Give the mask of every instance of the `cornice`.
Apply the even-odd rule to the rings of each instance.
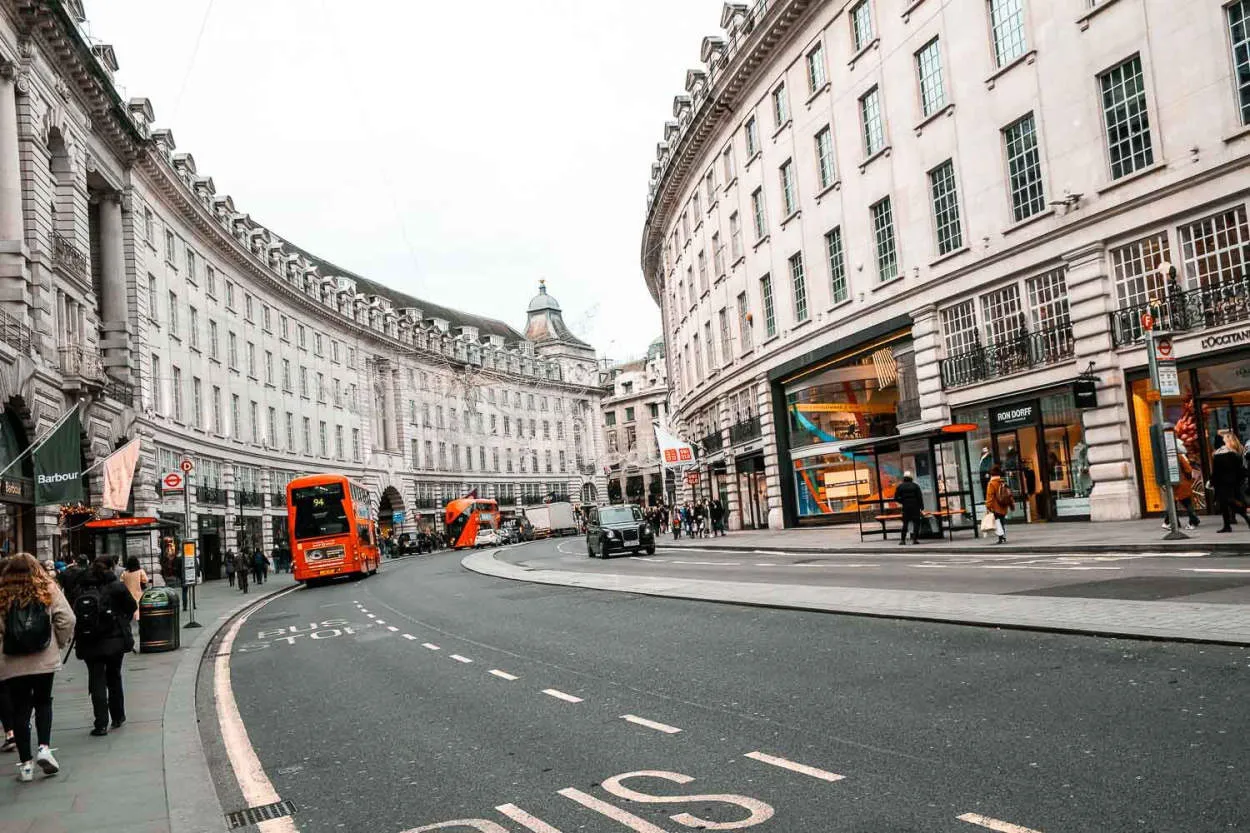
[[[736,111],[745,90],[754,79],[758,71],[788,37],[792,36],[796,25],[819,0],[780,0],[762,10],[764,15],[744,43],[731,54],[728,65],[716,74],[680,138],[668,164],[663,169],[655,194],[648,206],[642,243],[641,262],[644,277],[654,300],[659,303],[659,270],[657,265],[663,244],[664,221],[676,207],[682,188],[688,181],[695,161],[704,157],[707,143],[723,119]]]

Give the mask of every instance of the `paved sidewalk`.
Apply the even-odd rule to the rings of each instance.
[[[463,558],[462,566],[477,573],[520,581],[666,597],[779,608],[966,624],[1126,637],[1211,642],[1250,645],[1250,605],[1047,597],[861,588],[595,573],[527,568],[496,557],[501,551],[477,551]]]
[[[194,711],[194,683],[202,655],[218,627],[246,605],[296,584],[289,574],[270,574],[270,581],[243,595],[220,580],[199,586],[196,618],[204,627],[181,630],[182,647],[174,652],[128,655],[123,667],[128,723],[102,739],[88,736],[93,723],[85,664],[72,656],[54,683],[54,720],[52,745],[63,770],[49,779],[37,771],[34,784],[18,784],[15,779],[16,754],[6,755],[0,769],[0,833],[169,833],[173,831],[224,831],[225,823],[217,807],[212,818],[186,819],[186,801],[209,796],[216,805],[215,791],[202,758]]]
[[[1189,538],[1179,541],[1165,541],[1160,519],[1100,523],[1084,522],[1066,522],[1008,525],[1008,544],[996,545],[991,537],[974,538],[971,531],[956,532],[953,539],[926,539],[920,547],[942,551],[1012,553],[1093,553],[1129,550],[1159,552],[1196,551],[1233,555],[1250,555],[1250,530],[1243,524],[1228,534],[1218,534],[1219,518],[1205,518],[1197,531],[1185,533]],[[883,541],[879,532],[861,541],[858,525],[852,525],[776,530],[746,530],[715,537],[673,539],[672,534],[662,534],[657,540],[657,545],[748,551],[774,549],[792,552],[874,552],[899,549],[896,533]]]

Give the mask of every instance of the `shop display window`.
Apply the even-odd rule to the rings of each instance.
[[[889,436],[897,433],[898,369],[891,351],[887,347],[854,361],[830,368],[788,389],[786,394],[791,449],[822,443]]]
[[[865,461],[848,454],[831,453],[794,460],[795,491],[799,518],[834,518],[838,516],[851,516],[859,510],[860,502],[876,494],[878,487],[876,473],[870,460]]]

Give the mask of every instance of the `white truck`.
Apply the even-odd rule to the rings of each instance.
[[[567,502],[555,502],[547,504],[526,508],[523,513],[533,526],[535,538],[541,538],[572,534],[577,534],[578,528],[572,504]]]

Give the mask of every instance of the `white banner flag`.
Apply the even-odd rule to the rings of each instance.
[[[676,437],[656,423],[654,427],[656,439],[660,452],[662,465],[666,468],[674,469],[679,471],[696,465],[696,460],[692,445]]]
[[[104,475],[104,486],[101,504],[103,508],[124,512],[128,507],[135,469],[140,451],[140,440],[136,438],[109,456],[103,463]]]

